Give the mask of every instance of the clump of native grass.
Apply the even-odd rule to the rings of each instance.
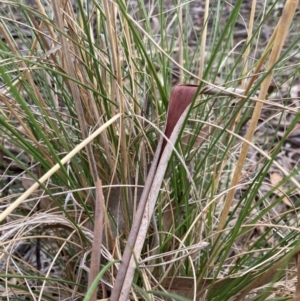
[[[299,252],[298,207],[299,185],[297,165],[286,163],[287,158],[283,155],[288,139],[295,136],[300,117],[298,100],[290,97],[298,85],[299,66],[293,62],[299,55],[299,23],[292,22],[298,1],[287,1],[281,12],[274,1],[252,2],[252,7],[247,7],[239,0],[234,3],[207,0],[199,13],[198,1],[159,1],[155,2],[133,1],[26,1],[1,1],[0,35],[1,76],[0,140],[1,245],[1,295],[7,298],[50,300],[109,298],[114,286],[113,300],[122,300],[118,290],[128,291],[131,299],[138,300],[265,300],[288,300],[300,294],[296,279],[299,272],[291,259]],[[168,101],[174,82],[199,85],[178,134],[175,153],[165,162],[167,169],[161,184],[153,188],[144,186],[167,118]],[[154,215],[137,252],[133,246],[133,264],[137,264],[134,278],[117,276],[119,271],[126,276],[129,269],[122,258],[129,235],[146,229],[131,229],[144,188],[156,190]],[[183,94],[176,100],[182,102],[187,96]],[[195,87],[186,87],[185,92]],[[271,93],[270,85],[276,89]],[[194,18],[201,13],[201,19]]]

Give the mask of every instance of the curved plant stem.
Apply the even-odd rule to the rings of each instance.
[[[138,207],[123,256],[122,261],[110,299],[112,301],[126,301],[131,287],[134,274],[139,256],[140,256],[148,228],[151,220],[161,184],[170,158],[173,150],[174,145],[180,132],[189,109],[189,107],[196,95],[199,86],[185,85],[181,85],[174,87],[171,93],[166,124],[164,134],[169,139],[169,143],[161,136],[155,153],[153,162]]]

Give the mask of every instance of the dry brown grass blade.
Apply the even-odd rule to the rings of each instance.
[[[183,53],[184,55],[184,43],[182,34],[183,30],[183,8],[179,0],[178,3],[178,33],[179,51],[179,56],[178,61],[181,66],[185,65],[184,64]],[[184,79],[184,74],[182,69],[179,69],[179,83],[182,84]]]
[[[272,283],[272,279],[273,280],[275,275],[279,273],[283,273],[284,272],[284,268],[296,254],[299,254],[300,250],[300,246],[298,246],[293,249],[289,251],[286,255],[276,262],[256,278],[252,281],[241,291],[239,296],[235,300],[235,301],[244,300],[245,298],[251,291],[268,283]]]
[[[87,124],[84,115],[83,107],[82,106],[80,92],[77,84],[72,81],[66,79],[69,83],[70,89],[73,97],[76,110],[77,111],[79,124],[83,139],[86,139],[88,136]],[[59,37],[61,44],[62,49],[62,53],[69,54],[70,52],[70,46],[67,37],[63,34],[64,30],[64,24],[62,15],[62,11],[60,7],[61,4],[60,1],[53,1],[53,9],[54,13],[57,23],[58,28],[60,31]],[[96,164],[93,153],[92,146],[89,144],[86,145],[86,150],[90,168],[93,178],[94,182],[96,182],[98,178],[98,174]],[[72,56],[70,55],[63,55],[64,66],[64,70],[67,74],[73,78],[77,78],[74,66],[74,62],[72,62]],[[75,59],[74,55],[73,59]]]
[[[299,0],[288,0],[285,5],[282,16],[276,29],[276,35],[274,45],[270,57],[267,68],[268,73],[265,79],[262,83],[258,99],[265,99],[270,85],[273,77],[273,67],[277,62],[281,52],[284,43],[286,38],[298,4]],[[231,186],[234,187],[238,184],[241,173],[249,148],[249,144],[243,142],[241,153],[232,179]],[[250,123],[249,127],[246,134],[245,140],[252,141],[253,137],[257,124],[264,103],[257,102],[255,106]],[[225,224],[235,192],[235,189],[231,189],[228,194],[226,198],[218,227],[218,231],[222,230]]]
[[[296,292],[295,296],[294,301],[300,300],[300,257],[300,253],[297,253],[300,249],[300,247],[297,247],[284,256],[284,257],[263,273],[256,276],[242,292],[236,300],[242,300],[253,290],[272,282],[274,276],[278,273],[283,273],[284,269],[281,268],[285,265],[293,258],[293,254],[296,253],[296,262],[298,274],[298,282],[296,288]],[[192,298],[192,289],[194,285],[194,279],[190,277],[169,277],[164,280],[162,287],[166,290],[188,298]],[[210,288],[210,292],[217,290],[221,290],[226,286],[230,285],[233,281],[237,281],[240,277],[232,277],[230,278],[224,278],[216,279],[204,278],[198,286],[197,299],[202,298],[209,286]],[[209,297],[209,294],[206,296]]]
[[[21,127],[24,132],[39,150],[43,154],[51,165],[53,161],[40,144],[36,139],[33,134],[29,128],[20,116],[20,115],[11,103],[12,102],[8,99],[6,95],[9,91],[10,87],[2,89],[1,88],[0,99],[8,108],[10,112],[18,121]],[[35,84],[30,71],[24,62],[21,59],[19,62],[20,68],[24,70],[23,75],[27,80],[30,85],[34,90],[40,102],[50,116],[52,114],[47,108],[42,97],[39,92]],[[8,34],[4,27],[0,23],[0,31],[13,54],[19,57],[20,55],[19,51],[15,48],[15,45],[10,34]],[[19,86],[19,78],[17,78],[12,85]],[[57,126],[53,126],[54,129]]]
[[[295,295],[293,301],[297,301],[300,300],[300,253],[297,253],[295,257],[297,273],[297,277],[296,290]]]
[[[205,0],[205,5],[203,21],[204,26],[203,31],[201,35],[200,57],[200,62],[199,67],[198,78],[202,78],[205,64],[205,54],[207,35],[208,22],[209,4],[210,0]],[[199,85],[200,84],[200,80],[198,80]]]
[[[193,296],[194,279],[190,277],[170,277],[166,278],[162,286],[166,290],[170,292],[173,292],[181,296],[189,298],[192,298]],[[202,298],[205,292],[210,285],[212,285],[212,290],[216,290],[217,289],[219,290],[230,284],[232,281],[236,279],[237,278],[231,278],[211,279],[207,278],[209,279],[203,279],[203,280],[200,285],[199,290],[197,293],[197,298]]]
[[[61,165],[63,165],[67,162],[81,150],[96,137],[105,129],[114,122],[120,117],[120,114],[117,114],[83,141],[78,145],[69,153],[64,157],[61,159],[60,163],[55,164],[49,171],[40,178],[38,182],[36,182],[28,189],[16,200],[7,208],[0,214],[0,222],[1,222],[15,209],[25,200],[42,184],[51,177],[54,173],[60,169]]]
[[[245,296],[253,290],[272,282],[274,276],[278,273],[283,273],[285,269],[282,269],[282,266],[287,264],[292,257],[293,259],[293,254],[298,253],[296,254],[298,277],[300,280],[300,257],[298,252],[300,249],[298,246],[297,248],[291,251],[269,269],[262,274],[256,276],[256,278],[252,280],[248,286],[242,291],[237,300],[244,300]],[[194,279],[187,277],[169,277],[164,280],[163,287],[166,290],[188,298],[192,298],[192,289],[194,285]],[[204,278],[199,285],[197,293],[197,298],[202,298],[204,294],[208,287],[212,285],[210,291],[219,290],[226,286],[230,285],[234,281],[238,280],[238,276],[233,278],[209,279]],[[300,281],[298,280],[294,301],[298,301],[300,297]]]
[[[102,184],[100,178],[96,182],[96,200],[94,218],[94,230],[92,250],[91,255],[90,270],[88,282],[88,287],[92,287],[91,286],[94,280],[99,272],[100,268],[101,253],[101,249],[103,234],[103,225],[105,208],[104,199],[102,188]],[[95,301],[97,298],[97,290],[95,289],[91,297],[90,301]]]
[[[246,75],[248,71],[248,63],[251,46],[250,48],[250,42],[252,38],[253,29],[255,13],[256,5],[256,0],[253,0],[252,3],[251,7],[251,11],[249,21],[248,31],[247,42],[248,45],[245,51],[244,58],[245,63],[244,66],[243,70],[243,74]],[[244,88],[246,83],[246,76],[242,81],[241,83],[241,87]]]
[[[19,63],[20,67],[24,70],[23,75],[26,79],[30,85],[39,101],[49,116],[53,115],[52,114],[51,109],[50,111],[44,101],[44,99],[39,91],[39,90],[35,83],[33,77],[32,79],[32,74],[30,70],[26,65],[24,61],[20,60]],[[10,34],[4,28],[0,23],[0,31],[1,33],[4,37],[6,42],[9,46],[11,52],[17,57],[21,56],[18,49],[15,46],[13,39]],[[34,42],[32,47],[32,51],[33,50],[35,46],[35,42]],[[15,82],[16,86],[18,86],[17,84],[16,84]],[[21,88],[20,84],[19,88]]]
[[[160,138],[142,195],[134,219],[123,256],[122,261],[115,283],[110,300],[113,301],[123,301],[127,300],[136,267],[136,262],[140,255],[154,209],[161,184],[171,155],[176,141],[188,111],[189,106],[195,97],[198,86],[180,85],[173,88],[171,93],[165,130],[164,132],[170,143],[166,144],[164,137]]]
[[[123,92],[123,82],[122,71],[121,66],[122,66],[120,49],[119,45],[117,29],[117,23],[118,7],[115,2],[105,1],[103,3],[104,9],[106,16],[107,26],[108,40],[109,38],[108,46],[111,50],[112,68],[116,80],[111,86],[111,90],[110,99],[117,101],[118,105],[119,111],[122,115],[120,119],[120,124],[118,129],[119,135],[119,142],[120,152],[122,163],[121,173],[122,181],[125,183],[129,183],[128,176],[130,173],[128,169],[130,165],[128,159],[130,156],[128,152],[128,148],[126,138],[126,132],[125,115],[123,114],[125,111],[125,98]],[[129,222],[127,219],[128,214],[127,209],[126,202],[129,198],[129,191],[127,187],[123,187],[121,191],[122,198],[126,201],[119,203],[117,198],[111,202],[111,208],[118,208],[120,204],[124,219],[125,232],[129,233]]]

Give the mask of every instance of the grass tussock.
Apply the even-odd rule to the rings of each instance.
[[[63,1],[20,0],[0,2],[0,196],[1,200],[0,229],[0,295],[2,299],[63,300],[169,300],[298,300],[300,293],[298,280],[299,272],[299,141],[299,15],[298,1],[288,0],[283,7],[276,1],[204,1]]]

